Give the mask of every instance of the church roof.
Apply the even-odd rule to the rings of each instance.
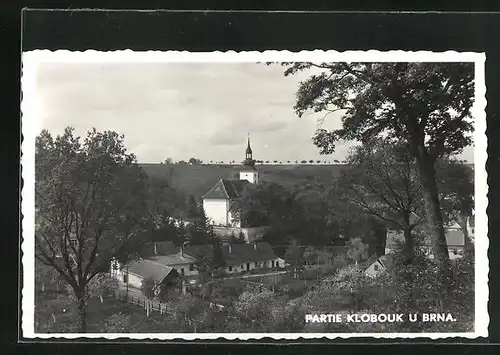
[[[257,171],[257,168],[253,165],[248,165],[244,164],[239,170],[240,171]]]
[[[235,199],[241,197],[242,192],[244,188],[251,183],[246,180],[228,180],[220,179],[203,197],[203,199]]]
[[[252,154],[252,150],[250,146],[250,140],[248,137],[248,141],[246,151],[247,154]]]

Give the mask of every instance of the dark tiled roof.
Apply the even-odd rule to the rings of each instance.
[[[180,249],[174,245],[171,241],[159,241],[157,242],[149,242],[145,243],[141,249],[142,255],[168,255],[177,253]],[[156,254],[155,251],[155,244],[156,246]]]
[[[141,260],[134,261],[130,263],[128,268],[128,272],[139,276],[145,279],[150,278],[157,282],[161,282],[173,269],[173,268],[156,262],[151,260],[145,259],[139,259]]]
[[[246,180],[227,180],[221,179],[202,197],[205,199],[235,199],[241,197],[244,188],[251,183]]]
[[[257,171],[257,168],[253,165],[244,165],[238,170],[241,171]]]
[[[165,265],[174,267],[176,265],[187,264],[196,262],[196,259],[188,255],[181,256],[180,252],[175,254],[167,255],[157,255],[150,258],[149,259],[155,262]]]
[[[378,259],[382,264],[385,268],[387,271],[391,271],[394,265],[394,261],[391,255],[383,255]]]
[[[277,257],[272,248],[267,242],[260,242],[256,244],[256,249],[254,249],[254,244],[235,244],[231,245],[231,252],[229,252],[229,245],[223,245],[222,248],[224,259],[228,265],[242,264],[248,262],[275,260]],[[212,257],[212,245],[198,245],[196,246],[191,246],[185,249],[185,253],[196,258],[201,257]]]

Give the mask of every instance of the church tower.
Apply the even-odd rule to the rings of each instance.
[[[243,163],[243,167],[240,171],[240,180],[246,180],[254,184],[258,184],[259,180],[258,172],[255,166],[255,160],[253,159],[251,146],[250,143],[250,138],[248,138],[247,146],[245,154],[245,159]]]

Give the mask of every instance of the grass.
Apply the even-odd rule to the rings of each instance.
[[[150,176],[169,179],[174,187],[196,197],[200,197],[205,193],[220,179],[226,179],[237,178],[235,174],[240,166],[236,165],[222,165],[213,164],[199,165],[177,164],[141,164],[141,166]],[[278,183],[285,186],[290,186],[318,181],[325,183],[331,182],[347,165],[334,164],[330,165],[301,164],[297,165],[256,165],[259,172],[261,181],[266,181]]]
[[[132,332],[150,331],[156,328],[158,332],[158,323],[165,318],[157,312],[152,312],[148,318],[143,307],[110,297],[107,297],[102,304],[99,298],[92,298],[88,301],[87,312],[87,331],[90,333],[100,333],[105,331],[104,324],[111,316],[121,313],[129,316],[129,323],[135,326]],[[78,316],[78,310],[76,304],[70,300],[67,296],[61,293],[44,293],[43,295],[39,295],[36,300],[35,311],[35,331],[43,333],[77,332]]]

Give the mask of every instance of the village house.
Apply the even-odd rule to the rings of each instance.
[[[245,244],[230,244],[221,246],[223,257],[226,265],[222,270],[228,274],[232,274],[259,269],[273,269],[286,266],[284,260],[276,256],[271,246],[266,242],[254,242]],[[209,245],[190,246],[185,249],[184,253],[195,258],[211,257],[213,252],[213,247]]]
[[[137,260],[133,260],[126,265],[120,265],[115,259],[111,264],[111,276],[117,279],[122,285],[126,285],[140,290],[145,279],[150,279],[154,281],[156,291],[159,290],[160,285],[172,285],[176,282],[178,275],[175,269],[151,259],[141,259]]]
[[[445,226],[445,236],[448,248],[450,259],[455,259],[460,257],[465,247],[467,241],[466,239],[466,235],[457,222],[453,222]],[[392,229],[388,229],[387,232],[385,250],[385,254],[390,254],[405,241],[403,231]],[[420,246],[427,251],[430,257],[432,257],[430,240],[427,238],[421,242],[424,243]],[[472,228],[468,228],[468,231],[473,232]]]
[[[389,272],[393,269],[394,264],[392,256],[390,254],[384,255],[377,258],[368,264],[369,264],[365,269],[365,275],[372,278],[380,276],[382,273]]]
[[[199,260],[206,257],[211,258],[213,254],[213,246],[207,244],[176,248],[171,242],[157,242],[150,245],[147,250],[153,249],[157,251],[167,251],[172,253],[165,255],[153,254],[131,262],[126,265],[121,265],[116,260],[111,263],[110,274],[122,283],[140,289],[143,280],[149,277],[161,284],[166,277],[165,282],[170,282],[174,279],[179,278],[190,284],[195,283],[200,273],[196,266]],[[257,269],[267,270],[280,268],[285,266],[285,261],[276,256],[271,246],[266,242],[255,242],[245,244],[221,245],[222,253],[225,264],[221,271],[230,274],[234,274]]]

